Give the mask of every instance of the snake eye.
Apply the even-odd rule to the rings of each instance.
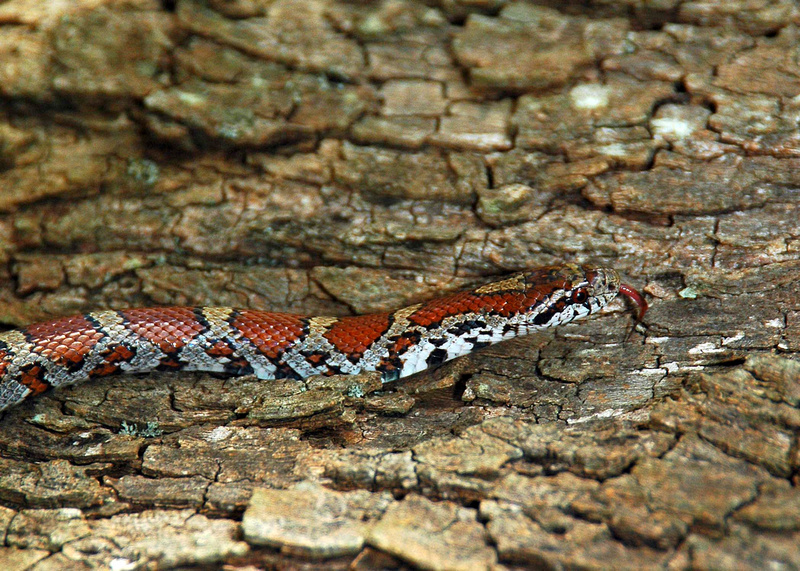
[[[573,303],[582,304],[588,299],[589,295],[585,288],[580,288],[573,291],[571,295],[571,299]]]

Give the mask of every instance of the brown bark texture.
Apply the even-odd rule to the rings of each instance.
[[[0,421],[0,560],[6,569],[235,569],[800,568],[800,226],[800,10],[794,0],[509,2],[501,0],[163,0],[6,1],[0,4],[0,320],[9,327],[94,309],[166,304],[219,305],[330,315],[389,310],[524,268],[568,261],[612,266],[647,294],[652,307],[640,327],[621,300],[593,319],[493,347],[386,387],[374,375],[271,382],[190,373],[119,377],[52,392],[5,413]]]

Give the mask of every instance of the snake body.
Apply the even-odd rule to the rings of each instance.
[[[533,269],[483,286],[386,313],[347,317],[315,317],[223,307],[172,307],[98,311],[37,324],[0,334],[0,411],[46,390],[116,373],[142,373],[163,370],[197,370],[237,375],[254,374],[260,379],[305,378],[314,375],[353,374],[363,371],[379,371],[386,382],[405,377],[505,339],[562,324],[598,311],[621,293],[638,305],[640,319],[647,307],[639,292],[621,282],[614,269],[569,265]]]

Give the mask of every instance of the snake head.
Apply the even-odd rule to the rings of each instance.
[[[598,297],[602,298],[601,307],[607,304],[619,294],[623,295],[633,302],[637,309],[637,313],[636,318],[638,322],[642,320],[648,308],[648,305],[641,293],[631,286],[621,283],[619,276],[615,270],[607,268],[592,269],[584,266],[587,279],[592,285],[593,290]]]
[[[600,299],[600,307],[604,306],[620,294],[632,301],[637,308],[637,313],[636,318],[638,322],[642,320],[648,308],[648,305],[641,293],[631,286],[621,283],[618,273],[614,270],[609,268],[598,268],[594,269],[584,266],[583,269],[586,275],[586,280],[591,283],[591,288],[596,296]]]
[[[523,274],[527,290],[525,295],[528,299],[526,317],[528,326],[538,329],[562,324],[597,312],[621,294],[632,300],[638,307],[638,317],[640,321],[648,307],[644,299],[633,287],[621,283],[618,273],[610,268],[565,264],[567,265],[541,268]]]

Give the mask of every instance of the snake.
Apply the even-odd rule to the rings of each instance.
[[[259,379],[303,379],[316,375],[354,374],[367,371],[379,372],[383,382],[395,381],[501,341],[560,325],[597,312],[621,294],[637,305],[640,322],[648,306],[640,292],[621,282],[617,272],[610,268],[565,264],[523,271],[473,289],[447,295],[389,312],[344,317],[312,316],[225,307],[156,307],[98,311],[44,322],[0,333],[0,412],[44,391],[118,373],[147,373],[166,370],[201,371],[231,375],[254,375]]]

